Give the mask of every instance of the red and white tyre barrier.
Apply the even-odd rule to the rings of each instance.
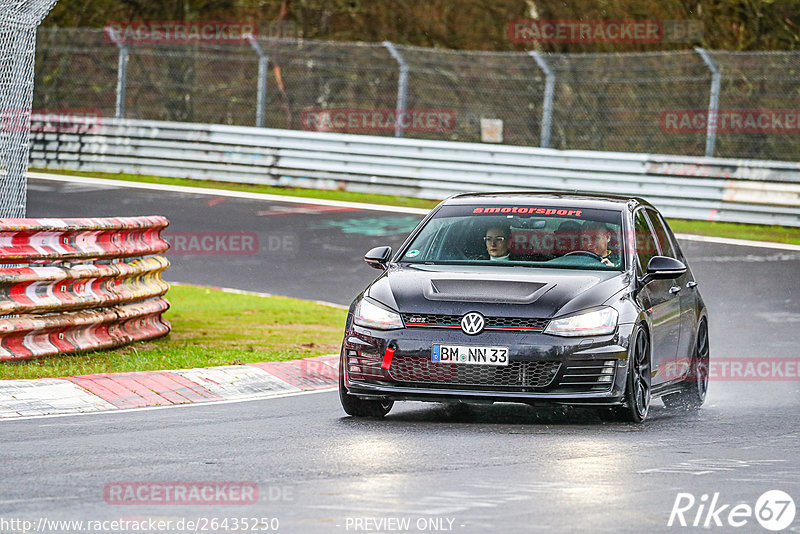
[[[169,261],[162,256],[129,259],[107,264],[86,263],[69,266],[31,266],[0,269],[0,315],[41,313],[110,306],[164,295],[170,286],[161,280],[161,274],[169,265]]]
[[[151,255],[165,252],[169,246],[160,233],[169,223],[166,218],[159,216],[69,219],[0,219],[0,264],[19,264],[0,269],[0,361],[40,357],[86,350],[111,348],[139,340],[156,338],[168,334],[171,326],[161,315],[170,306],[163,296],[169,288],[160,275],[169,265],[167,258]]]
[[[160,298],[105,308],[46,315],[13,317],[0,320],[0,360],[15,360],[69,353],[83,350],[104,349],[120,346],[135,341],[163,336],[170,332],[170,324],[161,315],[170,307],[166,299]]]
[[[40,261],[55,261],[105,259],[163,254],[170,245],[161,238],[160,232],[170,224],[165,217],[158,216],[136,217],[65,219],[42,218],[38,219],[0,219],[0,263],[26,263]]]

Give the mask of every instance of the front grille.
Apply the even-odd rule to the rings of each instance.
[[[485,330],[530,331],[539,332],[544,330],[548,323],[548,319],[502,317],[485,317]],[[402,318],[406,327],[451,328],[460,328],[462,315],[418,314],[403,314]]]
[[[560,367],[560,362],[544,361],[512,361],[506,366],[473,365],[431,362],[429,357],[395,356],[389,372],[392,379],[401,382],[431,385],[484,386],[494,388],[542,388],[548,386],[556,376]]]
[[[571,362],[566,368],[558,384],[559,389],[564,389],[570,391],[607,391],[612,387],[616,365],[616,360],[601,360],[599,361]]]

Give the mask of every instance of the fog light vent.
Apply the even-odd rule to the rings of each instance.
[[[568,366],[567,370],[561,378],[559,386],[567,389],[571,391],[605,391],[611,388],[614,381],[614,377],[616,366],[616,360],[605,360],[603,361],[590,361],[576,362]]]

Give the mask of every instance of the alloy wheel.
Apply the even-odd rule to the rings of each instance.
[[[632,357],[632,384],[633,390],[632,401],[635,403],[633,407],[642,419],[646,416],[649,409],[650,402],[651,382],[651,375],[649,357],[649,341],[644,330],[640,330],[637,334]]]

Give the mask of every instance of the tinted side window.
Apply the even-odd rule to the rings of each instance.
[[[677,259],[676,253],[668,234],[665,224],[661,218],[660,215],[651,210],[646,210],[656,235],[660,246],[661,255]]]
[[[652,257],[658,254],[656,242],[656,238],[649,225],[643,209],[639,209],[635,214],[634,219],[634,226],[636,242],[636,251],[638,259],[638,272],[643,273]]]

